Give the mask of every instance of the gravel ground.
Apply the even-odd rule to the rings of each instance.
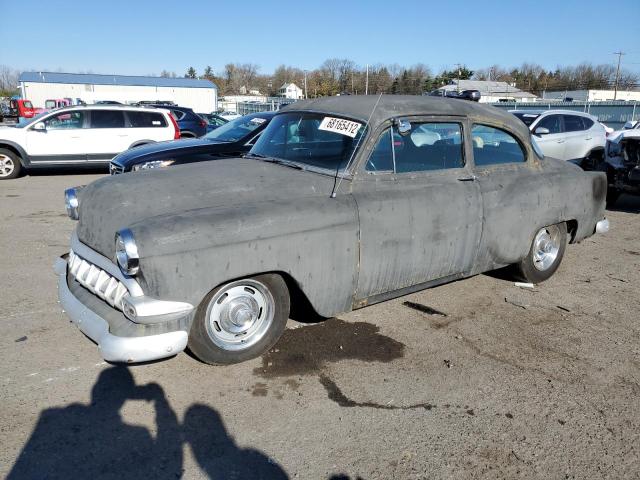
[[[640,478],[640,338],[638,286],[640,282],[640,198],[622,197],[618,210],[608,212],[612,231],[568,247],[563,265],[550,281],[531,290],[519,288],[499,274],[478,276],[377,305],[319,323],[291,323],[281,341],[265,357],[231,367],[210,367],[185,354],[162,362],[125,368],[103,363],[94,345],[69,323],[57,304],[53,261],[66,250],[73,224],[65,215],[61,198],[64,187],[88,183],[100,175],[90,174],[36,175],[0,183],[2,256],[0,331],[0,432],[0,476],[14,478],[276,478],[333,479],[542,478]]]

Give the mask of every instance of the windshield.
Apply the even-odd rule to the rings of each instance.
[[[275,116],[249,154],[279,159],[318,169],[329,170],[333,173],[343,171],[347,165],[365,130],[362,123],[350,120],[320,114],[308,113],[288,113]]]
[[[204,136],[205,139],[227,142],[235,142],[245,137],[269,120],[266,117],[257,115],[252,115],[250,116],[241,117],[224,124]]]
[[[530,127],[535,120],[540,116],[540,114],[521,112],[512,112],[513,114],[523,122],[524,122],[527,127]]]

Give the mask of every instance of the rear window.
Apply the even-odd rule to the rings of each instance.
[[[165,118],[162,114],[155,112],[128,111],[127,114],[131,127],[136,128],[159,128],[166,127],[167,125]]]
[[[124,128],[124,115],[122,111],[108,110],[93,110],[91,113],[91,128]]]
[[[175,110],[171,110],[171,114],[173,115],[175,119],[179,121],[183,119],[185,117],[186,113],[181,111]]]

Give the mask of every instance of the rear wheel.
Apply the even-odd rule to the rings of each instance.
[[[529,251],[526,257],[517,265],[518,277],[525,281],[533,283],[540,283],[548,279],[555,273],[561,262],[566,248],[567,240],[567,228],[565,222],[544,227],[539,230],[534,237]]]
[[[273,346],[283,333],[289,315],[290,305],[289,293],[283,278],[274,274],[265,274],[228,283],[216,288],[207,295],[199,306],[189,334],[189,348],[201,361],[212,364],[228,364],[237,363],[257,357]]]
[[[9,150],[5,149],[0,149],[0,180],[12,179],[18,177],[20,174],[22,169],[22,165],[18,156],[13,152]]]
[[[607,191],[606,200],[606,208],[610,209],[614,207],[622,192],[620,190],[613,188],[609,187]]]

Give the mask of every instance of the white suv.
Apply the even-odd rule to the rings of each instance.
[[[604,126],[593,116],[586,113],[568,110],[513,110],[509,111],[516,116],[528,126],[536,142],[546,156],[569,161],[581,165],[584,160],[592,161],[603,156],[606,140],[606,132]]]
[[[130,148],[150,143],[181,138],[177,123],[168,110],[144,107],[130,107],[110,105],[88,105],[62,108],[46,113],[15,126],[0,127],[0,180],[14,178],[20,175],[23,168],[27,169],[65,165],[83,166],[90,165],[107,165],[114,156]]]

